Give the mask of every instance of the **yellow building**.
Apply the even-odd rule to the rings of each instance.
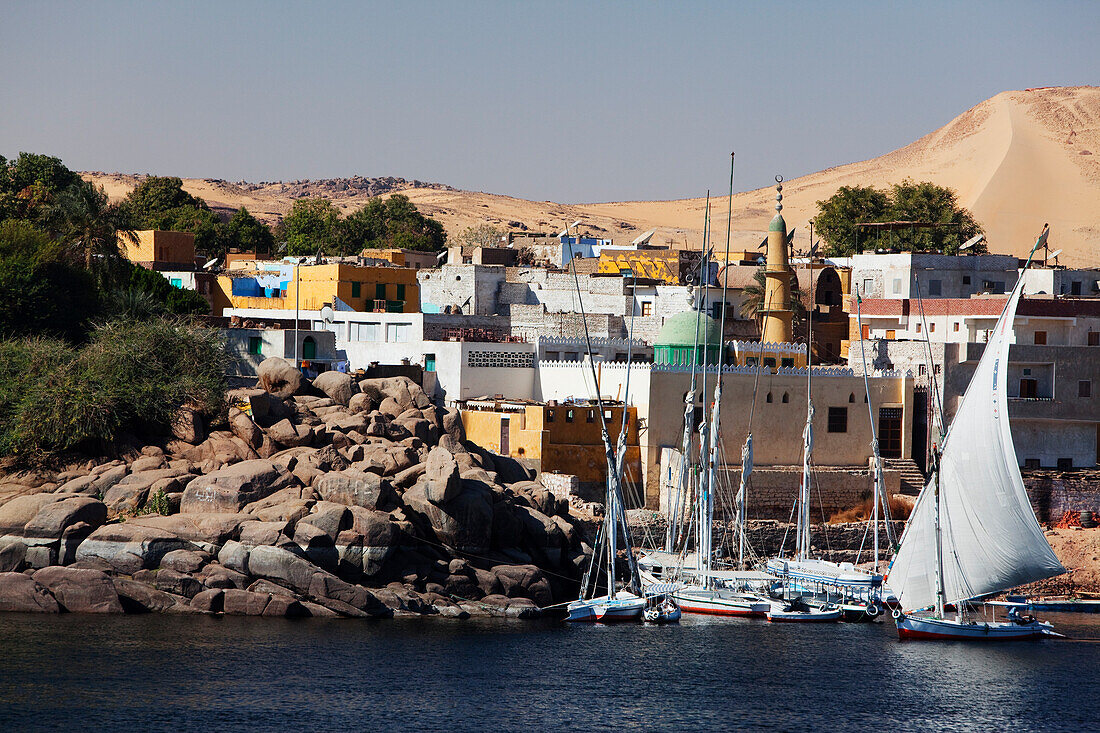
[[[287,265],[281,268],[218,276],[213,312],[218,315],[227,307],[239,308],[319,310],[326,305],[332,306],[336,298],[358,312],[419,312],[420,302],[416,270],[402,267],[360,266],[345,264],[324,264],[320,265]]]
[[[563,403],[496,400],[469,400],[461,405],[461,416],[468,440],[493,452],[530,461],[542,471],[576,475],[581,484],[604,484],[607,476],[607,464],[601,429],[601,421],[596,403],[585,401]],[[642,487],[641,453],[639,448],[637,411],[636,407],[604,402],[604,415],[612,445],[618,440],[623,417],[623,409],[627,410],[627,446],[624,477],[625,484]]]
[[[618,275],[628,270],[637,278],[655,280],[665,284],[676,285],[682,283],[683,265],[685,258],[682,251],[661,250],[620,250],[606,249],[600,252],[597,268],[597,273]],[[694,266],[699,266],[696,259]]]
[[[764,301],[760,310],[762,318],[761,341],[768,343],[788,343],[792,341],[791,272],[789,262],[786,224],[782,216],[782,183],[777,185],[776,206],[776,213],[769,225],[766,255]]]
[[[192,269],[195,265],[195,235],[191,233],[155,230],[135,231],[136,241],[132,242],[123,240],[126,258],[151,269]]]
[[[806,345],[794,343],[765,343],[746,341],[734,341],[729,343],[732,352],[729,356],[731,362],[737,366],[748,367],[754,367],[760,364],[773,370],[780,368],[805,368],[807,364]]]

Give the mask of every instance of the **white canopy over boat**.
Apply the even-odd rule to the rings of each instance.
[[[1066,572],[1044,537],[1028,499],[1017,462],[1010,429],[1006,388],[1010,335],[1023,280],[1016,285],[981,358],[944,441],[939,471],[939,519],[944,597],[944,604],[960,602]],[[937,582],[936,480],[935,476],[919,495],[887,579],[906,611],[928,608],[936,604]]]

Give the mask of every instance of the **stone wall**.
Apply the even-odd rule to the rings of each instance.
[[[1034,470],[1026,470],[1022,472],[1026,489],[1033,508],[1040,522],[1057,522],[1065,511],[1079,511],[1083,510],[1100,511],[1100,470],[1064,471]]]

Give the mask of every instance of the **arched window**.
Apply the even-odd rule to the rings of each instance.
[[[768,403],[772,403],[773,401],[773,397],[771,392],[768,392],[766,398],[766,402]]]
[[[849,403],[855,403],[856,401],[854,394],[855,393],[851,393],[849,399]]]
[[[782,403],[789,403],[789,394],[785,392],[782,397]]]
[[[303,342],[302,351],[302,358],[305,360],[311,360],[316,359],[316,343],[312,336],[306,336]]]

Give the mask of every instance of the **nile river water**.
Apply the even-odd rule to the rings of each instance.
[[[996,730],[1095,730],[1100,720],[1100,642],[1050,640],[992,645],[898,642],[893,624],[803,626],[685,616],[680,626],[569,626],[562,622],[407,620],[289,620],[176,616],[39,616],[0,614],[0,730],[254,730],[258,731],[429,730],[606,730],[618,727],[649,730],[855,730],[859,731]],[[1100,637],[1100,617],[1051,614],[1059,629],[1076,637]]]

